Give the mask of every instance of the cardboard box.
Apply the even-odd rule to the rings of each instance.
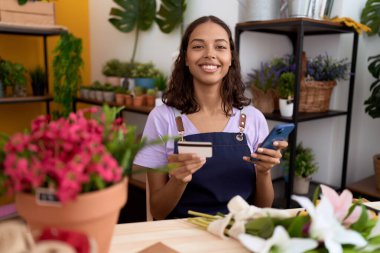
[[[19,5],[17,0],[0,0],[0,22],[14,23],[18,24],[33,25],[55,25],[55,7],[54,3],[40,2],[32,2],[28,1],[25,5]]]

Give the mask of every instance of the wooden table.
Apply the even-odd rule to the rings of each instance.
[[[196,253],[205,252],[232,253],[249,252],[237,241],[233,239],[228,239],[224,240],[213,235],[186,221],[186,219],[179,219],[177,220],[170,220],[132,223],[120,224],[116,226],[111,244],[110,253],[138,252],[156,243],[161,242],[167,246],[181,253]]]
[[[353,193],[370,199],[371,200],[379,200],[380,198],[380,191],[376,189],[375,177],[376,176],[372,175],[361,180],[347,185],[346,188],[350,190]]]

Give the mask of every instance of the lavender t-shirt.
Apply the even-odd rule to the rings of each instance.
[[[149,115],[144,129],[143,136],[147,138],[148,141],[160,139],[165,136],[179,136],[175,120],[175,109],[164,104],[153,109]],[[246,134],[249,147],[252,153],[268,134],[268,126],[265,118],[261,112],[252,106],[246,106],[243,110],[247,117],[244,133]],[[138,153],[134,161],[135,164],[148,168],[156,168],[161,167],[167,164],[168,156],[174,152],[174,140],[171,140],[161,145],[157,145],[147,146]],[[239,128],[240,110],[233,107],[233,113],[228,122],[223,132],[228,132],[239,133]],[[185,130],[185,136],[196,134],[200,133],[184,113],[182,116],[183,125]]]

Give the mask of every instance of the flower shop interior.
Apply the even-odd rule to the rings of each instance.
[[[371,202],[380,200],[380,88],[376,82],[380,84],[380,28],[364,22],[369,14],[363,14],[371,1],[378,14],[371,22],[379,24],[380,1],[360,0],[190,0],[160,0],[155,3],[153,15],[165,15],[158,12],[163,5],[177,5],[172,29],[165,31],[153,17],[150,27],[139,27],[139,34],[135,25],[127,31],[115,21],[118,17],[115,10],[134,5],[136,1],[118,0],[62,0],[46,1],[0,0],[0,133],[9,136],[31,129],[31,123],[37,116],[56,113],[60,115],[94,106],[100,108],[105,103],[111,106],[125,106],[120,112],[112,111],[122,118],[126,125],[136,127],[136,136],[141,136],[149,113],[154,107],[162,103],[158,92],[164,91],[179,49],[183,29],[194,20],[205,15],[215,15],[227,23],[239,51],[242,78],[247,85],[245,95],[256,100],[252,87],[265,67],[273,68],[275,59],[284,59],[291,56],[309,60],[326,57],[345,68],[345,76],[338,76],[336,85],[331,91],[326,110],[292,112],[289,116],[281,116],[276,99],[271,97],[274,108],[263,112],[268,122],[269,130],[279,123],[295,123],[296,129],[293,143],[288,147],[295,175],[299,164],[297,158],[299,143],[310,155],[314,169],[307,176],[311,187],[300,194],[311,199],[314,191],[320,183],[340,192],[348,188],[356,198],[364,197]],[[128,178],[127,200],[117,217],[116,223],[129,225],[149,220],[146,196],[147,186],[145,173],[131,173]],[[300,202],[291,200],[295,179],[284,166],[278,165],[271,170],[275,193],[273,208],[284,209],[299,207]],[[130,250],[124,251],[126,243],[116,246],[115,236],[106,246],[98,246],[99,252],[123,252],[194,252],[181,250],[181,245],[166,243],[153,245],[153,251],[148,251],[148,243],[139,245],[129,238]],[[5,241],[1,224],[10,220],[20,219],[13,195],[0,190],[0,252],[33,252],[29,251],[2,251]],[[153,104],[137,105],[138,90],[136,80],[127,77],[140,77],[139,72],[146,73],[152,70],[157,81],[155,86],[144,86],[148,97],[151,89],[155,99]],[[312,12],[311,5],[323,4],[327,21]],[[127,70],[129,61],[141,63],[141,69],[126,73],[119,69],[124,66]],[[81,94],[84,89],[104,91],[101,99]],[[220,252],[247,252],[237,250],[226,242],[220,242]],[[34,8],[23,10],[24,6],[36,3],[51,5],[47,8]],[[296,5],[300,13],[305,8],[305,14],[289,14],[292,5]],[[3,175],[4,166],[0,163],[0,185],[5,187]],[[32,83],[45,81],[39,94]],[[302,100],[298,94],[294,95],[291,87],[293,103]],[[63,57],[76,58],[76,62],[67,64]],[[129,105],[126,96],[132,93],[136,96]],[[138,227],[136,231],[143,233],[152,227]],[[124,100],[117,102],[118,92],[125,94]],[[111,101],[106,101],[107,90],[113,94]],[[152,1],[141,1],[147,10]],[[371,35],[363,25],[376,29]],[[283,36],[294,29],[296,36]],[[7,153],[2,150],[0,157],[2,163]],[[117,76],[116,84],[111,84],[111,76]],[[69,46],[59,42],[64,40],[64,32]],[[367,108],[372,97],[372,112]],[[294,64],[298,72],[302,71],[299,64]],[[370,72],[369,65],[372,61],[374,70]],[[294,47],[302,43],[302,51]],[[12,84],[18,78],[20,86]],[[82,249],[75,252],[95,252]],[[231,251],[221,251],[225,247],[230,247]],[[280,20],[281,25],[270,25]],[[258,25],[249,21],[265,22]],[[216,238],[205,236],[212,242]],[[279,79],[271,83],[282,83]],[[14,73],[7,76],[6,71]],[[178,10],[178,6],[187,8]],[[289,159],[289,153],[283,157]],[[110,231],[110,240],[114,226]],[[97,239],[97,235],[90,235]]]

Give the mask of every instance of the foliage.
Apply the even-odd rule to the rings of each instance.
[[[34,2],[34,1],[49,2],[56,1],[54,0],[18,0],[18,4],[20,5],[24,5],[29,1]]]
[[[285,72],[283,73],[282,73],[279,80],[279,84],[278,89],[280,98],[287,99],[291,98],[292,99],[294,95],[295,81],[295,74],[292,72]]]
[[[269,91],[277,88],[279,78],[279,74],[276,70],[271,64],[267,63],[261,63],[261,65],[260,69],[253,69],[248,75],[248,84],[257,88],[263,91],[263,92],[267,92]]]
[[[138,151],[147,144],[145,138],[138,142],[136,134],[136,128],[131,126],[127,127],[120,118],[115,118],[123,108],[111,108],[105,105],[101,115],[97,114],[98,109],[94,107],[69,114],[69,118],[60,118],[51,122],[48,116],[40,116],[33,121],[30,132],[14,134],[0,152],[6,152],[4,162],[5,174],[8,179],[7,183],[13,191],[34,193],[37,187],[48,187],[53,188],[62,203],[75,198],[78,194],[88,192],[100,190],[121,181],[123,177],[131,174],[133,159]],[[85,113],[96,113],[99,117],[92,119],[87,119]]]
[[[124,33],[128,33],[134,30],[136,31],[135,39],[132,56],[130,61],[133,63],[135,59],[139,36],[139,30],[145,31],[149,29],[153,24],[156,12],[156,0],[112,0],[121,8],[112,8],[110,12],[110,16],[109,21],[115,28]]]
[[[380,0],[367,0],[366,4],[362,11],[361,16],[361,23],[365,24],[371,28],[371,32],[367,32],[369,36],[371,36],[377,34],[380,36]]]
[[[156,78],[155,86],[157,89],[157,90],[161,91],[165,91],[167,87],[167,78],[164,74],[160,73],[161,74],[157,77]]]
[[[4,173],[4,167],[3,163],[5,159],[6,154],[4,150],[4,147],[8,140],[9,139],[8,136],[2,133],[0,133],[0,197],[4,195],[6,192],[6,183],[8,179],[8,178]]]
[[[44,95],[45,89],[47,86],[47,81],[44,69],[40,66],[38,66],[31,70],[29,70],[29,76],[30,74],[33,90],[33,92],[37,94],[35,95]]]
[[[371,84],[370,88],[371,94],[367,100],[365,100],[364,105],[366,105],[365,110],[365,112],[369,114],[372,118],[379,118],[380,116],[380,55],[375,56],[369,57],[370,65],[369,63],[368,69],[369,71],[375,79],[375,81]]]
[[[312,253],[341,252],[379,252],[380,246],[380,221],[375,213],[369,211],[361,200],[354,200],[351,192],[344,190],[340,195],[332,189],[321,184],[322,193],[319,201],[311,202],[307,197],[291,196],[300,205],[304,211],[293,214],[288,210],[269,208],[260,208],[249,204],[239,196],[233,197],[227,205],[229,213],[225,215],[220,214],[212,215],[192,211],[188,214],[197,216],[187,220],[221,238],[231,237],[240,241],[250,252],[293,253],[307,252]]]
[[[177,25],[181,25],[181,34],[183,34],[183,16],[186,9],[186,1],[184,0],[162,0],[161,3],[159,10],[157,13],[155,20],[159,27],[161,31],[165,33],[169,33],[173,31],[176,27]]]
[[[60,39],[54,51],[55,55],[53,60],[54,80],[54,101],[62,107],[54,113],[56,118],[62,116],[67,117],[71,111],[73,96],[75,96],[82,81],[80,69],[83,65],[83,61],[81,56],[82,52],[82,40],[76,37],[72,34],[68,32],[61,33]]]
[[[135,86],[134,89],[134,95],[137,96],[142,96],[145,92],[144,88],[143,88],[139,86]]]
[[[160,77],[161,73],[159,69],[155,68],[154,64],[150,62],[151,63],[136,63],[134,66],[134,67],[131,72],[131,77],[136,78],[156,78]]]
[[[150,96],[155,96],[156,94],[156,90],[154,89],[147,89],[146,94]]]
[[[311,77],[316,81],[331,81],[335,80],[346,79],[349,71],[350,63],[345,59],[340,60],[336,60],[326,54],[324,55],[319,55],[313,59],[309,59],[307,69],[307,74]]]
[[[314,154],[311,148],[304,148],[302,144],[303,143],[299,143],[296,148],[295,166],[295,170],[294,172],[296,176],[305,177],[305,178],[309,177],[314,173],[318,171],[318,166],[316,162],[314,160]],[[284,160],[285,160],[283,165],[287,168],[289,167],[290,152],[288,149],[284,154]]]
[[[0,78],[5,86],[15,87],[18,86],[25,86],[27,81],[26,78],[26,71],[25,67],[21,64],[17,63],[13,63],[10,61],[0,59]]]
[[[111,76],[122,77],[123,75],[123,64],[120,60],[116,59],[112,59],[108,61],[107,61],[103,67],[102,70],[103,75],[107,76]]]

